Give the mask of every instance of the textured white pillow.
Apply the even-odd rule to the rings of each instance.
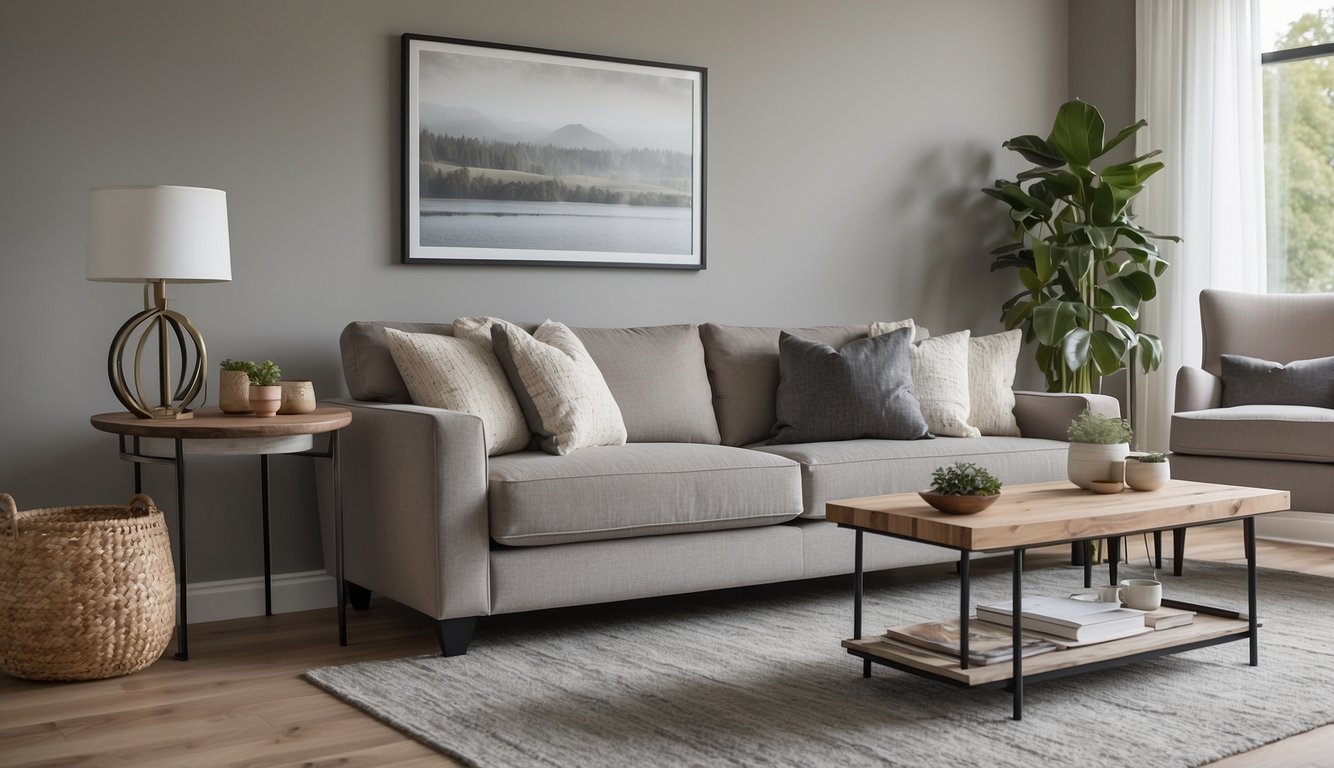
[[[472,414],[482,419],[488,452],[491,456],[517,451],[527,446],[531,436],[519,404],[506,376],[489,346],[484,347],[465,339],[426,333],[410,333],[384,328],[390,352],[414,402],[419,404]]]
[[[923,338],[922,330],[910,319],[891,323],[878,322],[871,324],[868,335],[877,336],[899,328],[910,327],[914,329],[914,337],[920,339],[912,347],[910,360],[914,394],[919,402],[921,411],[931,434],[939,436],[968,437],[979,437],[979,431],[968,423],[970,407],[969,376],[969,330],[931,337]]]
[[[986,336],[974,336],[970,339],[968,366],[969,373],[970,409],[968,423],[976,427],[985,435],[1017,436],[1021,434],[1014,415],[1015,399],[1013,388],[1019,351],[1022,344],[1022,330],[1016,329]]]
[[[531,335],[515,325],[501,321],[491,323],[491,334],[493,348],[517,395],[530,429],[539,435],[542,450],[563,456],[581,447],[625,444],[627,433],[621,412],[598,367],[576,335],[563,324],[547,320]]]

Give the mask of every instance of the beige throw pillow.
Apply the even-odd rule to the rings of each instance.
[[[488,345],[484,347],[468,340],[436,334],[402,332],[391,328],[384,328],[387,345],[414,403],[472,414],[482,419],[488,454],[492,456],[522,450],[528,443],[531,436],[518,402],[505,374]]]
[[[979,431],[967,422],[970,409],[969,376],[969,330],[939,336],[923,338],[913,345],[910,358],[913,383],[912,390],[920,405],[921,411],[931,434],[939,436],[966,437],[979,437]],[[907,327],[914,328],[914,338],[920,338],[919,329],[910,319],[891,323],[877,322],[870,325],[870,335],[877,336],[895,329]]]
[[[971,338],[969,346],[969,370],[970,412],[968,423],[979,429],[983,435],[1020,436],[1020,431],[1014,415],[1015,399],[1013,388],[1019,351],[1022,344],[1022,330],[1016,329],[1005,332]]]
[[[539,435],[541,448],[549,453],[564,455],[582,447],[625,444],[627,433],[621,412],[598,367],[576,335],[563,324],[547,320],[531,335],[517,326],[501,321],[492,323],[490,329],[493,348],[517,395],[530,429]]]

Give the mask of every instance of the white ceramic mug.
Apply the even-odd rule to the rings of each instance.
[[[1148,579],[1128,579],[1120,582],[1119,588],[1120,596],[1126,607],[1137,610],[1148,611],[1156,610],[1161,607],[1162,597],[1162,585],[1159,581]]]

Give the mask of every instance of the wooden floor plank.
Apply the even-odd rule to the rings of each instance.
[[[336,642],[332,609],[192,625],[190,662],[164,658],[146,670],[127,677],[83,683],[37,683],[0,676],[0,765],[12,768],[75,764],[142,767],[192,765],[274,766],[278,765],[431,767],[460,765],[306,683],[299,675],[311,667],[435,653],[433,622],[392,602],[377,600],[372,610],[351,615],[352,645],[341,649]],[[1215,768],[1334,767],[1334,726],[1327,726],[1215,763]],[[1334,577],[1334,549],[1261,540],[1258,545],[1259,564]],[[1189,532],[1187,557],[1244,563],[1240,526],[1229,524]],[[1030,552],[1027,562],[1034,567],[1068,561],[1068,547]],[[924,577],[921,569],[905,569],[890,578],[907,583]],[[1004,562],[977,561],[973,573],[1009,568]],[[938,567],[925,577],[939,578]]]

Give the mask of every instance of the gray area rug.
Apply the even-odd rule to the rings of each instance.
[[[852,598],[848,578],[483,620],[467,655],[453,658],[427,657],[322,668],[306,673],[307,680],[440,751],[477,766],[1024,766],[1196,766],[1334,721],[1334,580],[1264,569],[1260,570],[1261,666],[1250,668],[1245,641],[1026,686],[1024,721],[1013,722],[1008,692],[967,690],[876,665],[871,679],[861,678],[861,661],[838,646],[851,632]],[[867,579],[866,635],[895,624],[949,616],[957,605],[957,579],[944,567],[924,582],[903,584],[873,573]],[[1190,561],[1182,578],[1164,577],[1167,596],[1245,610],[1245,567]],[[1081,569],[1057,567],[1026,574],[1026,593],[1063,594],[1082,586]],[[1009,571],[974,578],[974,601],[1006,599],[1009,594]],[[1122,568],[1122,578],[1150,575],[1144,568]]]

